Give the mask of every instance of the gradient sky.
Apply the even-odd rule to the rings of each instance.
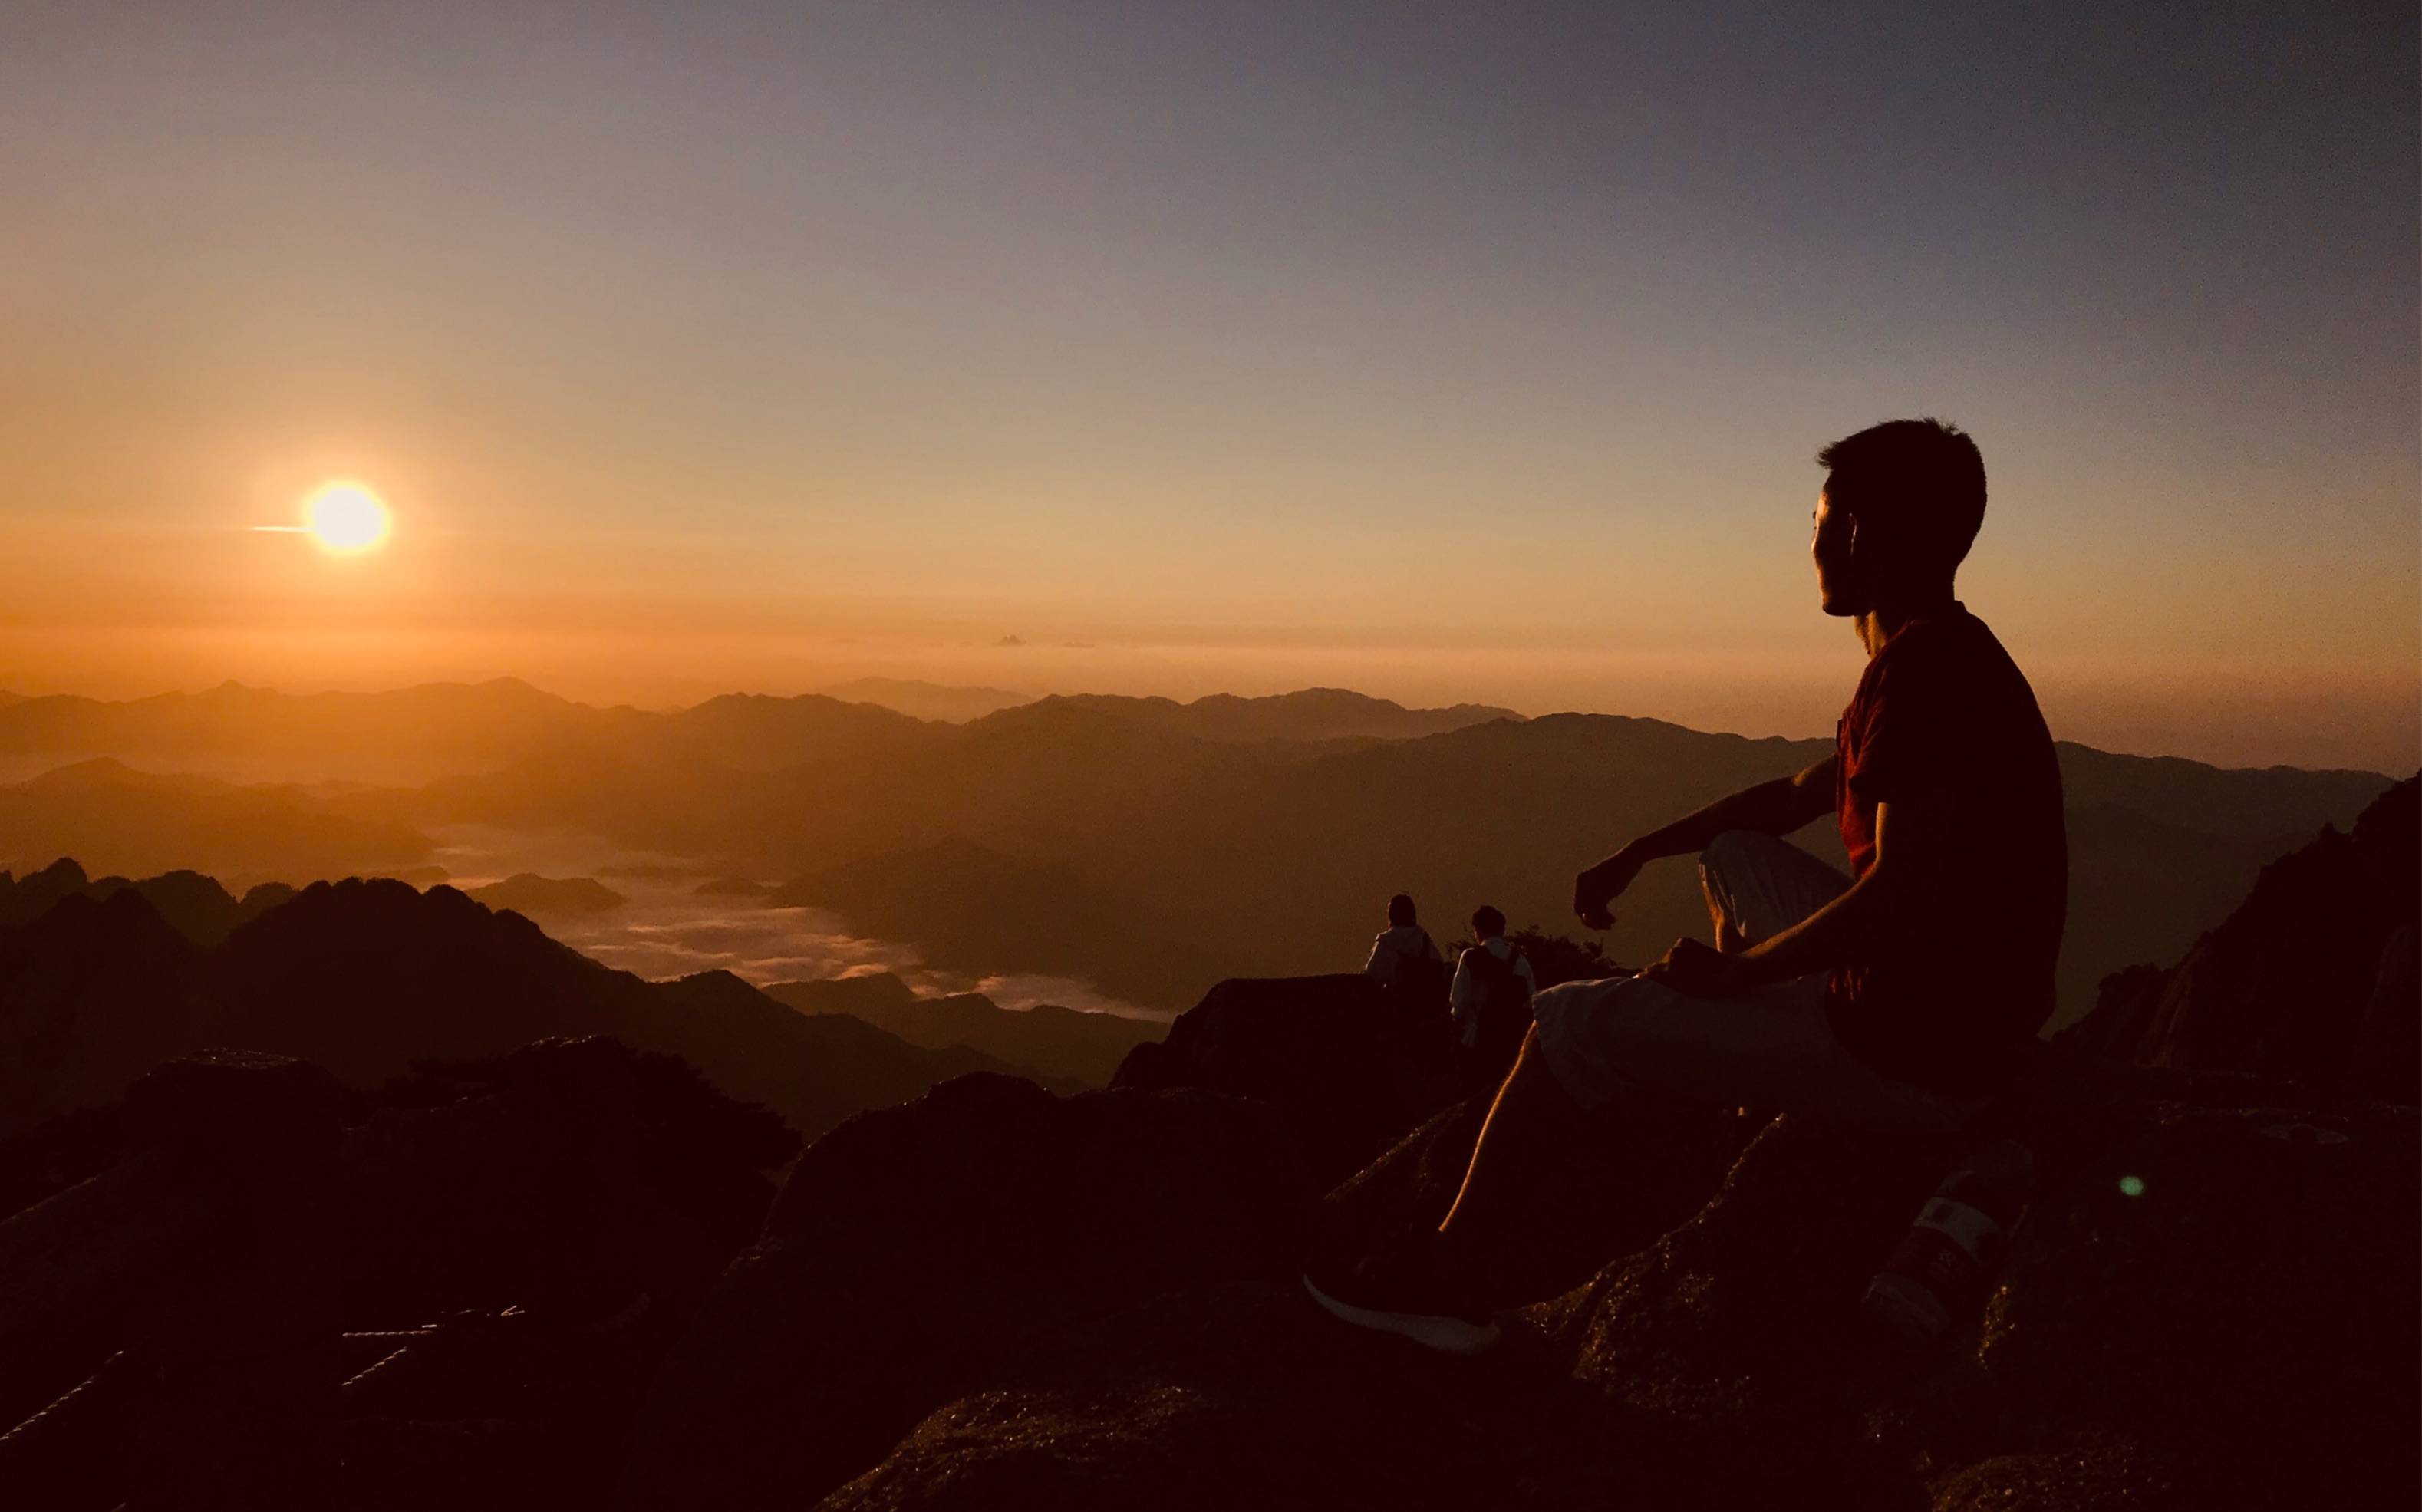
[[[36,5],[8,0],[0,100],[0,686],[128,694],[237,678],[297,689],[515,673],[577,697],[656,702],[888,673],[1040,691],[1265,692],[1325,682],[1396,697],[1657,715],[1754,734],[1827,732],[1858,667],[1848,630],[1817,615],[1805,548],[1817,445],[1880,417],[1930,412],[1960,422],[1985,449],[1993,501],[1963,592],[2030,669],[2057,733],[2124,750],[2401,769],[2422,761],[2417,44],[2412,7],[1467,6],[1024,6]],[[396,512],[387,550],[342,560],[282,533],[310,485],[341,475],[371,481]]]

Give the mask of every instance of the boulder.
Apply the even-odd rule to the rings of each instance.
[[[1406,1033],[1378,983],[1355,974],[1280,979],[1231,979],[1216,984],[1196,1006],[1175,1020],[1161,1043],[1138,1045],[1121,1064],[1111,1085],[1154,1090],[1195,1087],[1257,1098],[1278,1109],[1294,1133],[1323,1189],[1355,1173],[1459,1094],[1450,1063],[1424,1036]]]
[[[824,1500],[826,1512],[906,1508],[1209,1509],[1257,1506],[1455,1508],[1480,1504],[1495,1476],[1494,1445],[1470,1407],[1476,1396],[1470,1362],[1447,1359],[1405,1342],[1341,1328],[1287,1282],[1242,1283],[1156,1299],[1039,1343],[926,1417],[881,1463]]]
[[[1712,1197],[1692,1217],[1640,1252],[1611,1262],[1582,1286],[1524,1312],[1569,1358],[1571,1374],[1628,1410],[1653,1420],[1662,1441],[1724,1477],[1730,1489],[1721,1504],[1754,1504],[1781,1498],[1891,1505],[1860,1438],[1852,1367],[1867,1358],[1853,1322],[1864,1288],[1935,1186],[1965,1152],[1962,1142],[1902,1139],[1826,1129],[1791,1115],[1768,1124],[1747,1145]]]
[[[1554,1169],[1542,1173],[1518,1221],[1509,1224],[1486,1264],[1495,1304],[1509,1307],[1550,1299],[1584,1283],[1609,1261],[1643,1249],[1699,1209],[1766,1119],[1746,1110],[1714,1110],[1644,1096],[1585,1113]],[[1489,1108],[1488,1096],[1461,1101],[1435,1115],[1325,1197],[1316,1244],[1320,1254],[1346,1258],[1376,1252],[1410,1226],[1435,1227],[1451,1208]]]
[[[2169,1462],[2197,1466],[2199,1505],[2336,1508],[2414,1506],[2422,1455],[2422,1400],[2414,1369],[2422,1352],[2422,1278],[2412,1218],[2422,1203],[2416,1154],[2422,1129],[2411,1110],[2331,1114],[2274,1109],[2226,1110],[2154,1108],[2130,1136],[2105,1148],[2039,1197],[2016,1236],[1998,1288],[1950,1386],[1967,1422],[1994,1424],[2011,1450],[2092,1435],[2141,1444]]]
[[[1157,1294],[1245,1282],[1293,1284],[1315,1196],[1291,1136],[1274,1111],[1246,1100],[1205,1092],[1118,1090],[1058,1099],[1022,1079],[977,1074],[945,1083],[908,1106],[859,1115],[813,1144],[793,1172],[758,1243],[726,1271],[657,1379],[643,1415],[620,1501],[624,1507],[802,1507],[877,1463],[898,1441],[972,1377],[1033,1339]]]

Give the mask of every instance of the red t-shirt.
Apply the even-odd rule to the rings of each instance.
[[[1828,1019],[1846,1048],[1879,1072],[1924,1088],[1961,1097],[1987,1095],[2004,1079],[2053,1011],[2053,977],[2066,914],[2067,856],[2062,785],[2052,741],[2025,678],[1984,622],[1957,606],[1910,622],[1871,658],[1837,729],[1837,817],[1855,877],[1874,865],[1877,805],[1922,798],[1944,817],[1949,880],[1915,905],[1869,960],[1834,969],[1829,982]]]

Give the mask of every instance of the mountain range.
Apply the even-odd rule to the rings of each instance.
[[[1046,698],[952,725],[825,697],[726,696],[674,713],[591,708],[506,683],[288,700],[247,688],[117,704],[42,698],[0,705],[0,760],[71,754],[196,770],[283,760],[284,785],[231,788],[90,765],[0,790],[0,857],[38,865],[61,853],[131,871],[181,866],[286,880],[406,868],[432,827],[464,823],[590,834],[630,848],[703,858],[718,876],[775,885],[769,901],[831,908],[855,933],[909,942],[936,968],[1072,976],[1154,1009],[1185,1007],[1220,976],[1296,974],[1358,967],[1389,893],[1411,891],[1442,939],[1479,904],[1566,933],[1569,877],[1623,840],[1736,787],[1807,765],[1828,743],[1708,733],[1652,720],[1569,714],[1526,719],[1482,706],[1421,711],[1331,689],[1261,699]],[[2090,1007],[2100,978],[2128,965],[2175,957],[2241,898],[2261,866],[2359,812],[2390,780],[2365,772],[2238,771],[2062,745],[2072,862],[2070,926],[2060,975],[2064,1021]],[[1675,859],[1644,873],[1605,942],[1612,959],[1637,963],[1706,924],[1690,863]],[[328,786],[377,759],[442,773],[413,785]],[[299,838],[245,848],[242,826],[211,818],[246,802]],[[1819,825],[1798,839],[1838,863],[1839,841]],[[163,855],[159,836],[216,853]],[[150,805],[141,825],[113,817],[135,802]]]
[[[726,1095],[771,1108],[810,1139],[858,1110],[901,1102],[967,1071],[1032,1072],[963,1046],[925,1048],[844,1013],[798,1013],[720,970],[658,983],[607,969],[550,939],[519,913],[494,911],[449,887],[420,891],[396,880],[352,880],[211,905],[211,879],[185,877],[86,884],[59,868],[0,890],[0,905],[49,902],[29,921],[0,925],[0,1139],[73,1109],[111,1104],[138,1075],[165,1059],[219,1046],[308,1058],[355,1087],[409,1077],[417,1063],[491,1058],[542,1038],[608,1034],[636,1048],[681,1055]],[[181,928],[152,899],[181,895]],[[1037,1079],[1066,1092],[1077,1083],[1046,1076]]]

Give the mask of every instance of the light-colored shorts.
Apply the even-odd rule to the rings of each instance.
[[[1975,1116],[1982,1102],[1942,1095],[1890,1079],[1853,1057],[1835,1038],[1826,1016],[1827,977],[1816,973],[1724,1000],[1697,1000],[1658,984],[1633,979],[1570,984],[1542,992],[1534,1002],[1536,1044],[1564,1091],[1585,1106],[1600,1105],[1634,1089],[1654,1088],[1719,1105],[1790,1112],[1877,1132],[1925,1133],[1954,1129]],[[1719,835],[1701,856],[1701,876],[1721,940],[1752,945],[1805,919],[1850,886],[1842,873],[1780,839],[1745,830]]]

